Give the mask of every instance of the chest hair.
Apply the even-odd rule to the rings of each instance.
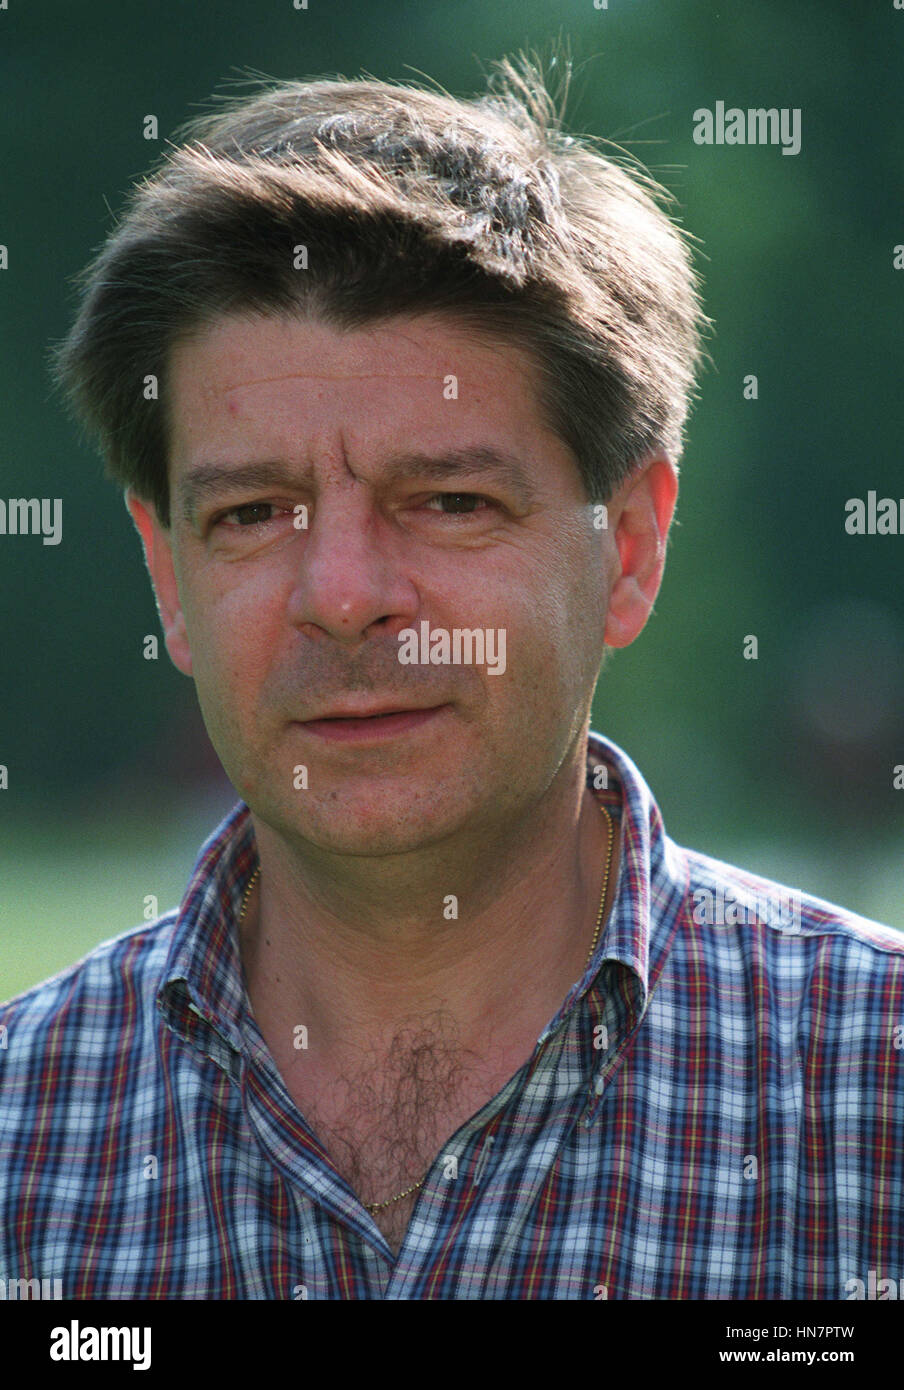
[[[293,1097],[337,1169],[365,1205],[387,1201],[423,1179],[443,1145],[468,1118],[494,1095],[506,1078],[474,1052],[459,1045],[450,1021],[439,1014],[402,1025],[394,1034],[390,1046],[360,1051],[353,1064],[334,1074],[325,1073],[317,1080],[301,1066]],[[374,1219],[397,1254],[418,1198],[417,1191],[376,1213]]]

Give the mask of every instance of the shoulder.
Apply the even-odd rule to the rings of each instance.
[[[19,1066],[63,1050],[109,1046],[111,1035],[142,1025],[153,1014],[157,992],[171,944],[177,909],[173,909],[152,922],[133,927],[102,943],[73,965],[0,1005],[0,1087]]]
[[[904,1046],[904,933],[807,892],[694,851],[682,849],[687,871],[682,928],[676,942],[687,966],[710,984],[719,1011],[742,1018],[758,1017],[760,1029],[784,1031],[795,1019],[799,1042],[805,1036],[824,1045],[834,1036],[840,1045],[901,1057]],[[899,1067],[900,1079],[904,1086],[904,1067]]]
[[[904,932],[865,917],[814,894],[692,850],[682,849],[688,869],[687,909],[694,926],[721,929],[732,926],[767,928],[777,940],[818,945],[880,963],[885,957],[894,969],[904,968]]]

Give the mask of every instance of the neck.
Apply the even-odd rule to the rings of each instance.
[[[389,1047],[402,1022],[442,1015],[463,1045],[483,1053],[493,1044],[517,1048],[539,1032],[583,971],[597,921],[608,846],[607,822],[584,782],[583,764],[543,807],[466,847],[444,842],[421,852],[382,859],[306,854],[254,820],[262,873],[248,900],[239,940],[252,1006],[265,1040],[290,1037],[299,1022],[308,1028],[310,1053],[321,1060],[353,1056],[362,1048]],[[606,908],[611,904],[617,877],[617,844],[612,847]]]

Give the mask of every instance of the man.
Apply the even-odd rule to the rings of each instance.
[[[59,375],[101,444],[141,536],[171,660],[195,681],[206,728],[242,801],[205,844],[181,908],[107,942],[69,971],[6,1005],[0,1088],[0,1277],[61,1277],[65,1297],[202,1299],[847,1298],[849,1281],[904,1272],[903,937],[891,930],[673,844],[639,770],[620,748],[589,729],[592,696],[606,650],[637,638],[659,591],[703,320],[686,240],[657,204],[655,186],[562,133],[537,71],[505,62],[480,103],[373,81],[288,84],[202,122],[141,189],[88,274],[80,318],[59,353]]]

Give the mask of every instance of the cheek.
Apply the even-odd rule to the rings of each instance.
[[[528,621],[534,635],[532,665],[539,664],[546,673],[546,686],[557,684],[560,691],[573,691],[591,678],[595,680],[602,654],[607,598],[602,559],[596,546],[592,552],[583,533],[572,537],[566,534],[559,555],[549,557],[532,590]]]
[[[528,590],[524,595],[525,603],[530,605],[534,624],[554,634],[561,634],[573,628],[575,614],[586,607],[593,584],[590,559],[586,542],[582,543],[566,530],[557,544],[544,552],[539,562],[535,565]]]
[[[228,706],[254,685],[254,673],[264,669],[263,655],[267,647],[266,613],[260,606],[241,603],[233,592],[227,595],[205,592],[194,594],[183,609],[199,698],[209,706]]]
[[[515,599],[509,601],[502,619],[506,633],[506,672],[500,677],[489,677],[486,683],[490,690],[497,684],[501,698],[521,706],[528,720],[548,720],[550,711],[567,703],[572,691],[578,667],[574,648],[579,635],[575,630],[576,619],[561,574],[553,570],[537,585],[523,586]]]

